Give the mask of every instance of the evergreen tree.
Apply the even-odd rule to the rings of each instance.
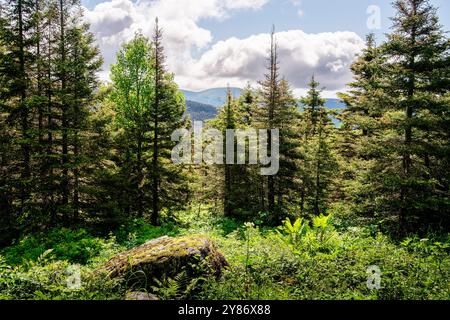
[[[275,127],[279,129],[280,134],[279,151],[280,155],[279,164],[280,168],[278,173],[275,177],[277,205],[280,212],[279,219],[282,219],[288,212],[289,206],[297,202],[300,183],[298,176],[298,172],[300,169],[300,162],[301,157],[300,148],[301,144],[300,119],[300,114],[296,100],[293,95],[288,82],[283,78],[279,84],[278,91],[279,102],[275,111],[274,123]]]
[[[330,112],[326,109],[325,104],[326,100],[321,97],[321,91],[318,83],[313,76],[309,84],[309,89],[306,96],[300,100],[304,109],[302,116],[302,128],[303,126],[301,152],[302,156],[300,173],[301,179],[301,187],[300,210],[318,215],[327,211],[330,193],[333,185],[333,175],[338,172],[336,156],[333,151],[335,142],[335,128],[330,117]]]
[[[382,66],[384,58],[380,49],[375,43],[374,34],[367,35],[366,47],[356,61],[352,64],[351,69],[354,75],[354,81],[348,85],[351,89],[346,93],[337,94],[347,106],[340,115],[342,125],[339,130],[339,140],[337,148],[341,158],[341,171],[337,180],[340,187],[338,197],[347,202],[353,212],[373,216],[376,211],[375,207],[374,190],[369,178],[376,155],[376,150],[373,146],[378,139],[382,131],[380,119],[384,105],[389,103],[384,93],[385,82],[382,76]]]
[[[179,205],[184,203],[188,189],[186,183],[186,173],[183,167],[174,165],[170,160],[171,150],[176,144],[170,140],[172,133],[176,130],[187,126],[187,122],[183,115],[184,115],[186,108],[183,95],[174,81],[174,75],[166,71],[165,62],[164,49],[162,43],[162,31],[158,24],[158,18],[156,18],[152,43],[153,48],[152,55],[151,64],[153,71],[153,99],[150,113],[152,128],[152,136],[151,134],[152,148],[151,177],[152,183],[152,210],[151,221],[156,226],[159,222],[160,209],[164,208],[168,208]]]
[[[265,199],[265,192],[260,193],[258,183],[261,177],[258,165],[249,163],[249,152],[250,144],[247,136],[243,141],[243,136],[238,138],[238,133],[243,134],[252,130],[256,132],[251,125],[254,121],[253,114],[256,107],[256,95],[248,85],[239,99],[234,99],[231,91],[228,87],[226,104],[220,108],[217,117],[209,122],[206,126],[219,130],[225,138],[227,129],[234,130],[235,134],[234,139],[234,148],[233,163],[227,163],[226,150],[226,145],[223,150],[224,156],[222,165],[204,167],[207,169],[207,192],[222,203],[223,203],[224,215],[241,219],[254,218],[257,213],[262,210],[261,201]],[[245,144],[244,150],[246,159],[238,158],[238,150],[237,145],[238,141]]]
[[[293,203],[298,191],[298,179],[294,178],[298,169],[298,161],[300,157],[299,150],[300,141],[299,122],[300,116],[298,112],[297,104],[293,96],[288,83],[285,79],[280,79],[279,72],[279,64],[274,29],[271,35],[271,43],[268,70],[265,76],[265,80],[259,83],[261,87],[260,94],[261,107],[255,108],[255,122],[258,127],[269,130],[278,129],[280,138],[279,144],[280,148],[279,151],[280,155],[279,162],[280,167],[277,174],[267,176],[267,208],[270,215],[271,223],[278,223],[284,216],[289,205]],[[269,133],[268,142],[268,150],[271,150],[271,133]]]
[[[221,177],[216,178],[222,185],[222,191],[219,195],[223,204],[224,215],[230,217],[236,214],[238,198],[238,192],[236,181],[238,178],[237,172],[238,166],[234,162],[236,159],[236,136],[233,141],[234,149],[234,153],[232,157],[233,163],[228,163],[227,148],[225,143],[226,135],[226,130],[236,130],[238,127],[238,123],[237,104],[233,96],[230,88],[228,86],[227,93],[227,100],[225,105],[220,109],[216,118],[210,122],[210,126],[220,131],[224,139],[222,165],[219,165],[210,169],[210,176],[213,176],[216,170]]]
[[[235,200],[236,207],[240,209],[241,214],[245,214],[251,218],[254,218],[256,213],[265,211],[265,202],[266,196],[265,183],[266,177],[261,175],[259,165],[250,164],[240,165],[235,168],[236,172],[235,183],[235,189],[238,195]],[[245,131],[250,130],[254,130],[258,128],[257,118],[258,110],[258,95],[248,83],[240,98],[236,101],[237,107],[236,111],[237,125],[239,129]],[[249,143],[246,147],[246,155],[249,155]]]
[[[225,182],[225,190],[224,195],[225,193],[224,206],[224,212],[226,216],[231,216],[232,212],[232,199],[230,199],[231,195],[233,191],[233,176],[232,174],[233,164],[228,164],[225,156],[224,168],[225,176],[224,178]],[[225,125],[226,130],[236,130],[235,108],[232,94],[230,89],[228,86],[227,95],[227,101],[225,111],[226,118]]]
[[[388,36],[388,40],[382,47],[385,60],[383,66],[386,82],[385,95],[391,97],[390,104],[384,106],[382,121],[387,124],[383,134],[383,138],[377,141],[377,146],[382,149],[382,157],[378,158],[377,165],[374,175],[374,182],[379,187],[378,202],[382,204],[380,211],[398,214],[400,225],[406,230],[419,222],[427,224],[441,224],[449,221],[449,173],[448,168],[449,156],[449,109],[448,90],[450,81],[449,54],[450,42],[441,28],[435,8],[426,0],[397,0],[394,4],[398,14],[393,18],[393,31]]]
[[[8,169],[7,175],[12,188],[10,190],[14,204],[20,214],[28,210],[31,192],[32,179],[31,174],[32,170],[31,157],[31,114],[29,99],[32,93],[30,74],[32,62],[34,58],[33,47],[33,23],[34,1],[25,0],[9,1],[1,1],[0,6],[2,10],[0,41],[3,46],[0,59],[1,65],[0,69],[3,88],[0,92],[1,107],[11,134],[11,163],[6,165]],[[16,159],[20,159],[20,163],[14,163]],[[19,176],[14,173],[18,170]],[[20,150],[15,150],[17,146]]]
[[[275,39],[275,28],[273,27],[271,35],[271,43],[268,61],[267,72],[264,77],[266,78],[259,83],[261,88],[260,93],[260,99],[263,105],[262,109],[258,110],[258,120],[260,127],[269,130],[268,139],[268,150],[272,150],[271,130],[276,129],[274,121],[275,111],[279,102],[279,85],[280,81],[279,76],[279,65],[277,49],[277,45]],[[273,175],[269,175],[267,178],[267,200],[268,212],[273,215],[275,212],[275,179]]]
[[[70,97],[71,107],[68,113],[69,123],[70,128],[69,135],[69,144],[71,151],[71,157],[69,165],[71,172],[72,183],[69,186],[71,191],[72,209],[73,214],[72,219],[74,223],[78,222],[81,211],[86,206],[83,202],[82,188],[87,185],[82,183],[82,177],[85,173],[84,170],[92,163],[97,160],[90,158],[85,154],[83,146],[90,143],[89,137],[91,132],[88,121],[89,113],[94,97],[94,93],[98,85],[96,74],[100,68],[103,62],[100,57],[98,49],[94,44],[94,39],[93,34],[89,32],[89,27],[86,23],[81,23],[81,11],[75,11],[71,23],[71,27],[67,32],[67,44],[69,49],[67,54],[68,64],[67,80],[68,82],[67,89]]]

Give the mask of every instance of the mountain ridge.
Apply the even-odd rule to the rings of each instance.
[[[207,105],[211,105],[217,108],[222,106],[225,103],[227,95],[227,88],[223,87],[222,88],[212,88],[201,91],[197,91],[181,90],[185,96],[186,100],[197,102]],[[244,90],[236,87],[230,87],[231,90],[234,97],[239,97],[242,93]]]
[[[217,114],[218,109],[226,103],[227,95],[227,87],[219,87],[217,88],[212,88],[200,91],[181,90],[185,97],[187,109],[186,112],[191,115],[191,119],[195,121],[205,121],[214,118]],[[327,98],[325,105],[328,109],[341,109],[345,108],[345,104],[341,100],[334,98]],[[231,87],[232,94],[236,98],[240,97],[244,90],[237,87]]]

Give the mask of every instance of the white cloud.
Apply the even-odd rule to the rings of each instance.
[[[86,19],[90,24],[105,60],[105,69],[102,73],[103,78],[107,77],[109,65],[114,62],[116,53],[122,43],[130,40],[139,29],[146,35],[151,35],[155,17],[158,16],[164,32],[164,43],[166,47],[169,64],[174,72],[182,73],[191,60],[191,50],[205,48],[213,39],[211,32],[198,26],[198,20],[205,18],[212,18],[220,20],[226,19],[232,10],[259,9],[269,0],[191,0],[187,1],[173,0],[144,0],[134,3],[130,0],[112,0],[98,4],[93,10],[85,9]]]
[[[343,32],[308,34],[300,30],[292,30],[275,34],[278,46],[280,66],[280,72],[290,81],[294,88],[304,88],[314,72],[319,81],[329,90],[335,90],[342,89],[352,78],[349,68],[355,57],[355,54],[361,50],[364,44],[361,38],[353,32]],[[245,39],[231,38],[217,43],[192,65],[191,74],[198,80],[191,81],[191,85],[198,88],[202,88],[202,82],[211,83],[216,83],[224,79],[235,85],[241,85],[249,81],[255,81],[262,78],[265,71],[265,65],[270,39],[269,34],[258,34]],[[189,80],[186,78],[180,77],[181,83]]]
[[[129,0],[112,0],[99,4],[92,10],[86,9],[86,19],[90,23],[105,60],[105,67],[101,75],[101,79],[108,79],[109,65],[115,61],[115,56],[122,43],[131,39],[139,29],[147,36],[151,36],[155,17],[158,16],[164,32],[164,41],[168,66],[175,73],[178,84],[183,88],[197,90],[229,84],[233,86],[243,86],[248,81],[254,82],[262,78],[270,39],[268,34],[254,35],[244,39],[231,38],[213,43],[213,35],[211,31],[199,26],[199,21],[206,18],[220,20],[226,19],[236,10],[259,10],[270,0],[190,0],[185,2],[178,0],[144,0],[134,3]],[[276,33],[279,50],[281,71],[299,92],[305,87],[313,72],[328,90],[340,90],[351,78],[349,67],[355,55],[363,46],[363,40],[353,32],[344,32],[307,34],[299,29]],[[195,59],[192,53],[197,50],[202,50],[203,54]]]

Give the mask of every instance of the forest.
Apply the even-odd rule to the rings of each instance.
[[[164,31],[156,18],[151,38],[138,33],[117,52],[108,83],[97,78],[104,60],[86,21],[79,0],[0,0],[0,300],[415,300],[450,300],[450,41],[438,18],[438,9],[427,0],[395,0],[391,31],[380,44],[372,33],[367,36],[365,47],[351,66],[353,78],[348,91],[338,94],[345,109],[327,109],[320,78],[311,73],[308,92],[302,97],[295,96],[288,80],[281,73],[275,27],[267,44],[266,71],[257,83],[250,83],[237,98],[229,88],[226,101],[214,118],[203,123],[203,127],[217,132],[269,130],[268,156],[278,147],[278,171],[274,174],[262,175],[267,163],[240,160],[239,149],[225,155],[215,150],[219,163],[177,163],[172,160],[178,143],[172,136],[178,129],[193,135],[195,125],[186,109],[186,100],[167,64],[164,48]],[[241,152],[250,154],[250,138]],[[211,141],[205,139],[202,146],[208,150]],[[280,134],[275,146],[273,130]],[[231,145],[239,144],[234,136]]]

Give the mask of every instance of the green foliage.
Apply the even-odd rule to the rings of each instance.
[[[287,235],[288,240],[291,245],[295,247],[296,247],[300,244],[301,240],[301,238],[305,236],[308,232],[309,230],[309,226],[308,222],[304,221],[303,218],[299,218],[295,220],[294,224],[292,224],[289,218],[286,218],[283,222],[282,226],[278,228],[280,235],[280,231]]]
[[[157,238],[165,235],[172,236],[177,235],[178,231],[176,227],[172,224],[168,223],[163,224],[160,226],[155,226],[151,225],[143,219],[138,219],[133,220],[125,225],[123,225],[114,233],[117,239],[117,242],[124,245],[128,248],[133,248],[131,247],[137,246],[151,239]]]
[[[253,229],[250,244],[250,263],[246,263],[246,238],[236,232],[218,240],[221,249],[232,266],[220,280],[210,279],[204,284],[203,290],[197,297],[203,299],[364,299],[447,299],[450,293],[450,286],[448,282],[450,262],[448,249],[443,241],[433,246],[432,242],[418,241],[423,248],[418,252],[403,249],[404,245],[399,245],[391,242],[388,237],[378,234],[373,238],[365,229],[355,227],[341,233],[332,230],[331,219],[327,217],[318,217],[316,227],[312,228],[300,238],[296,238],[296,247],[292,245],[292,232],[301,229],[301,224],[286,223],[280,228],[283,232],[260,232],[257,227]],[[376,264],[381,270],[381,290],[369,289],[367,285],[367,268]],[[328,235],[328,241],[320,239],[324,229]],[[438,255],[434,253],[435,249],[439,251]],[[437,248],[446,247],[443,251]]]
[[[173,79],[173,75],[165,70],[163,49],[161,45],[161,31],[156,25],[155,36],[151,41],[141,34],[137,33],[132,40],[124,44],[117,55],[117,62],[111,66],[112,87],[106,102],[110,103],[115,115],[113,119],[115,135],[115,155],[107,159],[113,161],[119,169],[116,175],[120,182],[118,188],[125,187],[126,192],[120,196],[120,205],[128,214],[134,214],[140,218],[150,216],[154,225],[159,224],[159,213],[164,209],[180,206],[185,200],[188,189],[185,173],[182,166],[177,166],[172,163],[170,155],[172,149],[177,143],[171,139],[172,133],[177,129],[183,128],[186,122],[183,116],[185,109],[184,99]]]
[[[75,267],[66,261],[56,261],[51,258],[51,250],[45,252],[34,261],[29,261],[21,265],[15,267],[11,267],[7,265],[4,259],[0,256],[0,299],[45,300],[90,300],[119,299],[123,294],[123,290],[118,280],[111,280],[106,275],[97,273],[92,266],[74,266],[80,269],[80,287],[72,287],[68,285],[71,275],[71,271]]]
[[[166,70],[161,30],[156,23],[152,40],[138,33],[130,42],[123,44],[111,69],[111,83],[100,88],[96,77],[102,62],[88,25],[84,24],[79,1],[0,1],[0,247],[0,299],[121,299],[130,285],[152,290],[163,299],[450,299],[450,236],[433,233],[447,232],[450,225],[449,126],[450,41],[439,23],[437,12],[428,0],[394,0],[393,29],[379,47],[369,34],[366,47],[351,67],[354,77],[347,93],[339,95],[348,107],[338,115],[343,124],[339,129],[331,122],[338,112],[326,110],[319,83],[313,76],[300,108],[287,81],[281,76],[274,30],[272,34],[268,69],[257,92],[248,85],[240,99],[234,99],[229,89],[227,103],[208,125],[223,132],[227,129],[280,129],[280,167],[277,175],[262,176],[258,164],[186,167],[174,164],[169,157],[176,142],[170,137],[176,129],[190,129],[189,117],[185,117],[185,101],[171,73]],[[173,236],[194,233],[204,234],[214,239],[230,264],[221,277],[191,277],[190,271],[202,271],[202,261],[188,265],[180,275],[155,279],[141,271],[113,281],[97,270],[113,255],[163,235]],[[371,265],[380,268],[381,289],[369,289],[367,271]],[[73,270],[80,270],[81,286],[73,289],[69,282]],[[300,212],[295,221],[284,219],[289,212]]]
[[[313,225],[314,228],[318,228],[322,230],[324,230],[330,227],[330,223],[329,223],[331,216],[332,215],[325,216],[322,214],[319,215],[321,216],[317,216],[313,217],[312,221]]]
[[[4,249],[2,252],[7,263],[11,265],[16,265],[30,261],[35,261],[48,250],[52,250],[45,256],[51,257],[57,260],[66,260],[71,263],[75,263],[86,264],[93,258],[99,255],[101,251],[111,245],[114,245],[114,237],[106,240],[89,235],[84,229],[72,230],[64,228],[56,228],[44,234],[35,235],[28,236],[19,241],[17,245]]]
[[[197,277],[193,278],[188,275],[185,271],[181,272],[173,278],[165,277],[161,279],[153,279],[157,285],[151,286],[153,293],[157,295],[161,300],[184,300],[189,298],[199,287],[201,282],[206,279],[202,277]]]
[[[397,0],[392,3],[396,10],[391,33],[387,35],[387,41],[377,46],[373,35],[368,36],[366,48],[351,68],[356,80],[348,85],[353,89],[349,93],[340,95],[349,107],[341,114],[344,121],[341,154],[345,160],[346,169],[341,182],[349,201],[364,215],[383,219],[393,233],[404,235],[411,232],[426,234],[431,229],[445,229],[450,225],[449,204],[449,143],[448,128],[450,121],[448,114],[448,85],[450,77],[448,60],[450,47],[447,34],[439,23],[437,11],[428,0]]]
[[[65,229],[52,230],[46,237],[28,237],[16,245],[5,249],[0,260],[0,298],[8,299],[121,299],[130,288],[141,290],[142,283],[136,288],[136,279],[142,279],[140,274],[112,281],[95,270],[116,253],[125,249],[116,242],[131,246],[164,234],[203,233],[216,241],[219,251],[223,253],[230,266],[224,270],[220,278],[208,275],[197,277],[188,276],[187,269],[173,278],[163,277],[154,280],[145,288],[163,299],[449,299],[450,285],[447,280],[450,276],[449,236],[431,236],[426,239],[414,237],[405,238],[401,243],[395,243],[386,236],[362,227],[347,227],[341,230],[335,228],[335,223],[339,223],[339,216],[317,216],[311,227],[302,218],[292,222],[287,218],[279,228],[262,228],[251,223],[242,224],[229,218],[223,219],[214,216],[205,206],[199,211],[178,212],[174,215],[179,222],[178,228],[167,225],[155,228],[139,218],[128,226],[123,226],[116,232],[118,241],[113,237],[107,240],[92,237],[84,231],[72,231]],[[77,263],[88,257],[87,264],[79,265],[82,282],[80,289],[71,289],[67,286],[68,268],[73,267],[67,259]],[[368,289],[367,284],[367,268],[374,265],[381,269],[381,289]],[[101,250],[94,254],[95,250],[80,250],[82,245],[94,247],[93,243],[100,244]],[[201,268],[202,264],[198,262],[185,268]],[[14,266],[10,262],[11,258],[22,264]],[[52,245],[55,250],[46,250]],[[33,253],[32,247],[38,248]]]

